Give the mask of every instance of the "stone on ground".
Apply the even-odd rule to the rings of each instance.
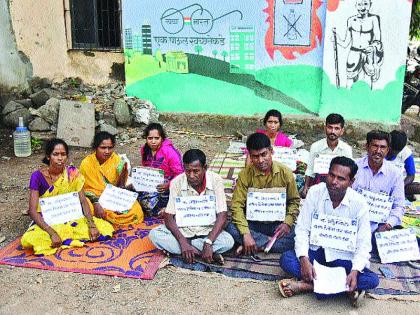
[[[36,117],[29,125],[29,130],[34,131],[49,131],[50,129],[50,124],[40,117]]]
[[[128,105],[127,104],[124,99],[116,99],[113,108],[114,112],[117,123],[122,126],[129,126],[131,123],[131,117]]]

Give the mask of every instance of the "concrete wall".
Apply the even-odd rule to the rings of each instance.
[[[11,23],[8,0],[0,0],[0,76],[0,95],[6,93],[13,88],[24,89],[28,86],[27,80],[31,75],[32,70],[31,66],[24,54],[20,53],[17,48],[14,34],[11,27]]]
[[[103,84],[109,81],[113,64],[122,64],[124,60],[123,54],[114,52],[100,52],[92,51],[86,52],[78,50],[70,50],[71,46],[71,31],[69,13],[69,0],[39,0],[35,2],[32,0],[9,0],[10,4],[10,11],[13,29],[16,37],[17,46],[29,59],[32,64],[34,76],[45,77],[55,81],[60,81],[67,77],[79,77],[84,81],[91,84]]]

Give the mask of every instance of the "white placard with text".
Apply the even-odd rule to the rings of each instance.
[[[131,178],[132,176],[133,185],[136,191],[147,192],[157,192],[156,186],[164,183],[164,174],[163,170],[151,168],[139,167],[135,167],[137,168],[133,168]]]
[[[399,229],[388,231],[375,233],[375,236],[379,255],[381,259],[381,263],[389,263],[405,261],[416,260],[420,260],[420,255],[415,230],[407,228],[409,229]]]
[[[56,224],[60,224],[71,221],[78,220],[84,216],[78,193],[79,192],[70,192],[72,193],[61,194],[56,196],[50,197],[40,198],[39,203],[44,221],[49,225]]]
[[[286,205],[287,199],[285,190],[280,192],[269,192],[253,191],[249,191],[247,195],[246,216],[247,220],[256,221],[267,221],[271,222],[278,221],[284,221],[286,213]]]
[[[200,196],[195,196],[175,197],[175,206],[176,212],[175,217],[178,227],[201,226],[205,226],[212,225],[216,220],[216,196],[212,195],[202,195]]]
[[[105,209],[116,212],[124,212],[130,210],[137,198],[138,194],[134,192],[114,186],[108,183],[106,187],[99,199],[99,204]]]
[[[358,223],[356,219],[349,218],[316,213],[312,215],[310,238],[310,244],[327,248],[331,248],[350,252],[354,252],[356,248],[357,234]]]
[[[314,160],[313,166],[314,173],[319,174],[324,174],[322,175],[328,174],[330,165],[332,159],[338,155],[330,154],[316,154]]]
[[[285,147],[283,147],[273,146],[273,149],[274,153],[272,157],[273,160],[281,163],[287,166],[291,171],[295,171],[296,169],[296,161],[298,160],[298,156],[297,151],[298,150]]]
[[[394,199],[393,197],[386,194],[372,192],[365,189],[357,188],[356,191],[362,195],[366,200],[369,206],[369,217],[370,221],[380,223],[384,223],[388,218],[393,205]]]

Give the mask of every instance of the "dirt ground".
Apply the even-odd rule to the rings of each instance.
[[[318,301],[311,295],[298,296],[291,299],[282,299],[274,282],[254,281],[228,278],[224,276],[200,273],[189,273],[173,268],[161,269],[153,281],[145,281],[105,276],[79,274],[0,266],[0,314],[152,314],[157,313],[170,314],[174,313],[195,314],[199,313],[208,314],[218,313],[237,314],[278,314],[283,312],[293,314],[311,313],[316,314],[375,314],[420,313],[420,303],[397,301],[380,301],[372,299],[366,299],[362,307],[356,310],[351,308],[346,298],[338,298],[325,301]],[[13,147],[10,130],[0,130],[0,227],[7,240],[0,244],[0,248],[24,233],[31,219],[20,213],[28,207],[28,185],[30,174],[39,167],[43,154],[38,152],[27,158],[14,158]],[[223,152],[228,146],[228,139],[191,137],[169,132],[169,136],[181,151],[198,146],[205,151],[210,161],[217,152]],[[143,142],[137,130],[131,129],[130,144],[117,145],[116,152],[126,153],[134,165],[138,165],[140,160],[138,149]],[[70,159],[77,167],[90,150],[89,149],[71,148]],[[172,126],[165,126],[170,130]]]

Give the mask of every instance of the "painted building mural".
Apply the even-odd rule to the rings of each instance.
[[[124,53],[126,60],[126,95],[152,100],[160,111],[197,112],[252,115],[276,108],[287,114],[311,113],[325,116],[332,112],[340,112],[345,118],[392,122],[397,122],[400,117],[402,91],[411,7],[411,0],[232,0],[228,1],[214,0],[123,0]]]

